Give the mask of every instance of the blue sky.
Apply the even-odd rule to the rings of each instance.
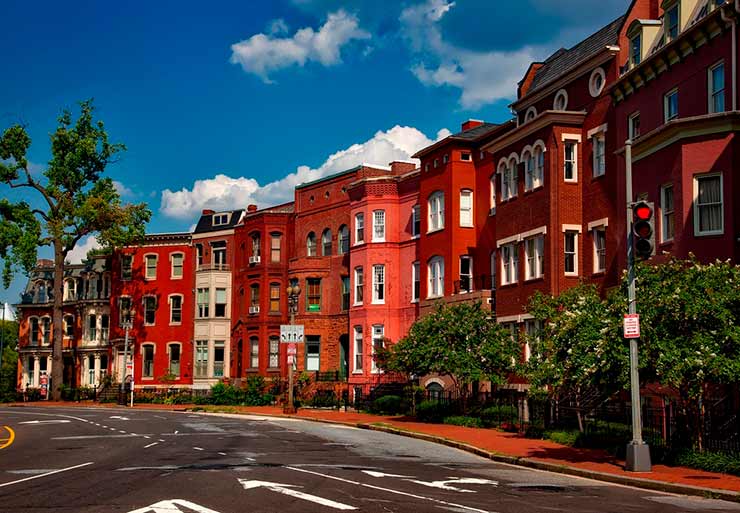
[[[149,231],[188,231],[202,208],[238,208],[254,202],[262,207],[292,198],[293,185],[365,162],[386,164],[393,159],[401,159],[460,126],[469,117],[498,123],[507,119],[517,83],[530,61],[544,58],[561,46],[570,46],[618,16],[627,8],[628,0],[535,0],[512,2],[496,0],[410,0],[401,2],[369,0],[288,0],[213,2],[178,1],[70,2],[4,0],[0,50],[4,78],[0,83],[0,129],[21,121],[26,125],[34,141],[29,158],[39,170],[48,159],[48,136],[62,107],[73,108],[80,99],[93,98],[112,140],[125,143],[129,150],[107,173],[119,183],[126,201],[147,201],[154,214]],[[21,278],[7,291],[0,292],[0,300],[16,301],[25,280]],[[95,243],[88,239],[75,258]]]

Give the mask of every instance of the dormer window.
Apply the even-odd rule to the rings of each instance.
[[[219,214],[214,214],[212,220],[212,225],[215,226],[220,226],[228,224],[229,218],[229,214],[227,213],[223,213]]]
[[[525,118],[525,122],[528,122],[532,120],[537,116],[537,112],[536,108],[533,106],[526,111]]]
[[[641,60],[641,33],[639,32],[630,39],[630,64],[632,68],[640,64]]]
[[[553,109],[559,111],[564,111],[567,109],[568,101],[568,97],[567,93],[564,89],[560,89],[555,96],[553,104]]]
[[[680,2],[676,1],[672,6],[666,8],[664,14],[664,33],[666,42],[669,42],[675,39],[679,35],[680,6]]]

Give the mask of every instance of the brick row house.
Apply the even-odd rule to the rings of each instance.
[[[666,256],[738,259],[738,206],[735,183],[738,166],[737,53],[739,2],[708,0],[633,0],[622,15],[577,44],[531,64],[517,86],[512,118],[496,124],[469,119],[460,131],[416,152],[414,162],[362,165],[296,187],[292,203],[219,212],[204,210],[192,233],[150,235],[141,247],[122,249],[65,270],[65,383],[95,385],[106,372],[121,380],[125,315],[132,317],[128,336],[135,344],[135,383],[142,388],[179,386],[205,390],[221,379],[239,383],[253,374],[281,380],[287,376],[287,353],[279,341],[280,325],[291,321],[286,287],[300,286],[295,322],[305,326],[306,342],[298,347],[297,369],[334,377],[356,394],[389,378],[375,367],[373,354],[382,343],[399,341],[416,319],[440,302],[480,301],[515,334],[539,329],[525,307],[535,290],[554,295],[585,280],[603,289],[616,286],[626,263],[627,200],[625,191],[626,141],[630,139],[635,196],[655,203],[657,260]],[[49,367],[51,262],[40,261],[21,300],[19,387],[34,387]],[[422,382],[433,389],[449,385],[433,375]]]

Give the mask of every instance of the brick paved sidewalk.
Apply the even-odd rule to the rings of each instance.
[[[740,501],[740,477],[685,468],[654,465],[651,473],[633,473],[624,470],[624,462],[601,450],[572,448],[546,440],[529,439],[516,434],[489,429],[422,423],[403,417],[375,415],[363,413],[303,408],[294,417],[353,425],[365,428],[404,432],[421,438],[432,439],[478,453],[496,460],[503,461],[626,484],[694,495],[711,495],[711,491],[716,491],[722,498]],[[240,407],[222,407],[226,410],[261,415],[284,416],[280,407]],[[184,410],[194,407],[187,405],[171,406],[167,405],[141,404],[135,408],[148,409]],[[95,403],[41,403],[19,403],[28,406],[100,406]]]

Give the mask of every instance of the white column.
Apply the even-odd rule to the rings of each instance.
[[[98,385],[100,381],[101,367],[101,355],[99,354],[95,354],[94,357],[94,385]]]
[[[33,357],[34,359],[33,367],[34,369],[34,377],[33,381],[30,385],[34,388],[38,388],[39,384],[40,362],[40,358],[37,354]]]

